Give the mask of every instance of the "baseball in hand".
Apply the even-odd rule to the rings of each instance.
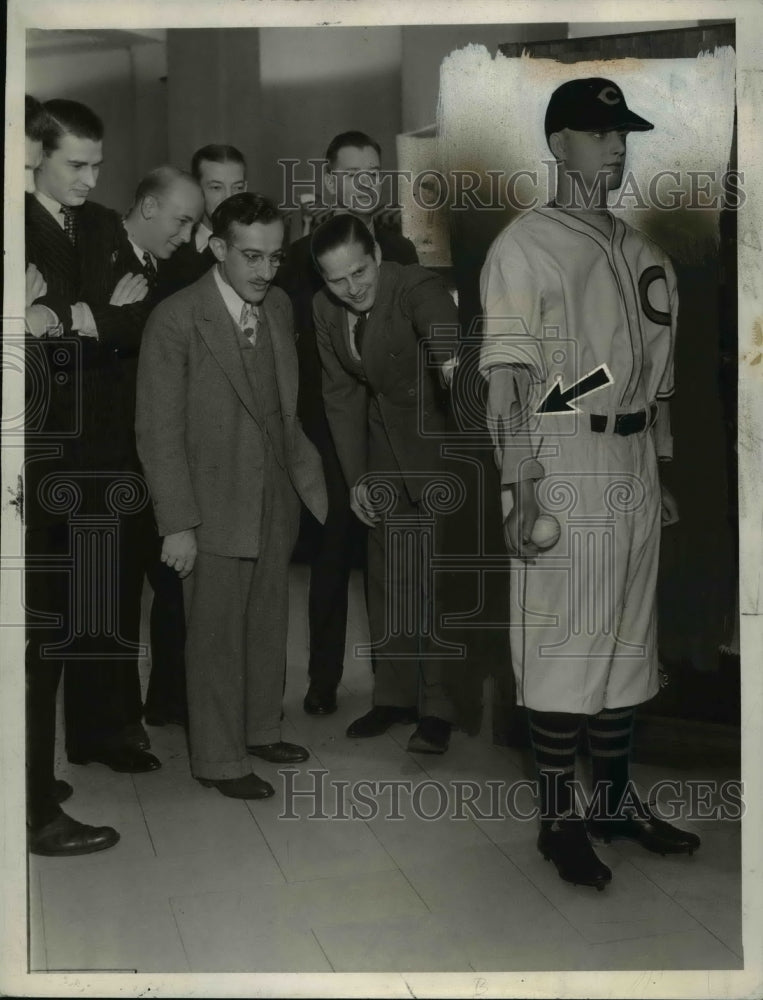
[[[552,515],[547,513],[541,513],[537,518],[533,527],[530,540],[534,544],[541,550],[546,550],[551,548],[556,544],[559,539],[561,532],[559,521]]]

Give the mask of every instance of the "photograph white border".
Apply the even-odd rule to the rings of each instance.
[[[760,501],[763,430],[763,365],[759,340],[763,335],[763,8],[758,0],[629,0],[598,3],[587,0],[389,0],[311,0],[131,0],[8,0],[6,106],[5,241],[5,328],[17,333],[12,317],[23,317],[24,254],[8,251],[23,244],[22,114],[25,73],[25,29],[31,27],[47,29],[381,25],[466,23],[615,22],[736,19],[738,134],[738,168],[743,171],[746,202],[738,214],[739,335],[740,591],[742,662],[742,768],[747,797],[742,840],[745,968],[739,971],[565,972],[422,974],[181,974],[27,973],[26,839],[24,797],[24,628],[4,628],[0,642],[3,669],[0,673],[0,792],[5,820],[0,829],[3,892],[0,907],[0,993],[19,996],[215,996],[530,997],[751,997],[763,994],[763,931],[761,882],[763,878],[763,745],[760,719],[763,706],[763,506]],[[2,552],[7,567],[19,534],[11,499],[21,464],[20,448],[2,451]],[[0,622],[19,621],[18,588],[2,587]],[[4,396],[4,413],[24,402]]]

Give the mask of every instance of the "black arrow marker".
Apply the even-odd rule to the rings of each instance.
[[[572,401],[580,398],[614,382],[608,367],[602,364],[574,384],[568,389],[563,391],[561,377],[559,377],[550,391],[537,408],[536,414],[549,413],[577,412],[577,408],[568,404]]]

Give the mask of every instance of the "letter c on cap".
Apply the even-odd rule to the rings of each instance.
[[[620,96],[613,86],[607,86],[600,91],[596,98],[609,105],[619,104]]]

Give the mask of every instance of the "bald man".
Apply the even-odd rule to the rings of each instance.
[[[145,316],[168,292],[167,274],[179,253],[188,252],[194,238],[193,230],[205,210],[205,200],[201,186],[195,177],[173,167],[165,166],[152,171],[138,185],[133,205],[123,223],[129,247],[125,247],[123,266],[128,269],[134,265],[137,256],[150,287]],[[153,592],[150,621],[151,667],[144,707],[144,719],[149,726],[172,724],[187,725],[187,702],[185,678],[185,622],[182,586],[176,573],[161,561],[162,544],[151,512],[146,510],[136,555],[140,555]],[[134,381],[129,389],[134,398]]]

